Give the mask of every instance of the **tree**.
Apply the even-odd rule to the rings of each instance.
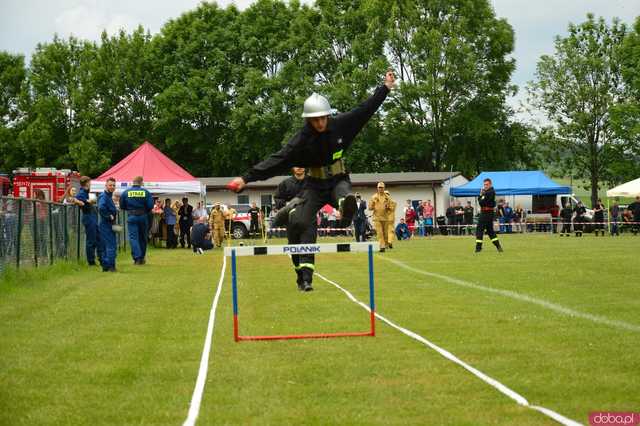
[[[553,123],[557,137],[549,139],[555,144],[556,151],[568,152],[567,166],[577,172],[577,177],[590,179],[592,204],[597,203],[599,182],[610,173],[609,165],[614,163],[622,143],[613,131],[611,117],[612,109],[626,98],[622,79],[620,47],[627,31],[625,26],[616,19],[609,25],[601,18],[597,20],[589,13],[586,21],[578,25],[570,24],[568,37],[556,37],[554,56],[543,55],[537,65],[536,81],[530,83],[529,90],[533,104],[545,112],[549,120]]]
[[[0,52],[0,166],[0,170],[8,172],[14,168],[20,166],[21,158],[17,145],[17,138],[20,115],[19,99],[23,84],[26,77],[26,72],[23,55],[13,55],[6,52]]]
[[[430,171],[447,169],[458,162],[460,150],[454,149],[454,139],[461,139],[461,118],[473,110],[492,108],[497,111],[484,111],[493,117],[506,117],[501,114],[506,96],[515,89],[508,84],[514,68],[514,60],[509,58],[514,46],[513,30],[505,20],[496,18],[493,10],[487,0],[462,0],[444,1],[407,0],[394,3],[391,12],[387,50],[402,83],[389,115],[394,119],[388,121],[390,144],[401,139],[406,150],[413,156],[412,168]],[[483,138],[475,138],[475,144],[491,143]],[[490,151],[491,147],[487,146],[475,151]],[[481,158],[487,161],[491,154]]]

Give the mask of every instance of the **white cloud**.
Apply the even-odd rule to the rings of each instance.
[[[101,33],[105,30],[112,35],[122,29],[129,31],[137,27],[140,21],[129,15],[110,12],[98,6],[97,2],[88,1],[63,11],[55,19],[55,27],[56,31],[60,36],[65,37],[72,35],[81,39],[98,40]]]

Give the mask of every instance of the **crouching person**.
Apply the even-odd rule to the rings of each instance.
[[[206,250],[210,250],[213,249],[213,244],[211,240],[211,233],[209,227],[206,222],[207,218],[203,216],[198,218],[196,223],[191,228],[191,233],[190,238],[194,253],[201,254]]]

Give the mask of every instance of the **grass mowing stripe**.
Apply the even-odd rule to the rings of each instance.
[[[602,316],[585,313],[550,302],[523,294],[508,290],[498,289],[477,284],[444,275],[414,268],[398,260],[381,257],[380,258],[412,272],[435,278],[460,286],[474,289],[496,294],[518,300],[534,304],[567,316],[585,319],[596,323],[608,325],[617,328],[630,331],[640,332],[640,325],[638,325],[618,320],[613,320]]]
[[[223,256],[223,262],[219,281],[215,296],[212,303],[208,325],[199,371],[190,406],[187,418],[183,424],[185,426],[193,426],[198,416],[206,379],[209,360],[209,356],[211,348],[213,331],[215,319],[215,315],[224,279],[226,267],[226,256]]]
[[[521,405],[542,413],[563,425],[568,426],[580,426],[581,424],[558,413],[544,407],[531,405],[526,398],[494,379],[461,360],[450,352],[440,347],[414,332],[403,327],[399,326],[377,312],[375,316],[393,328],[431,348],[447,359],[457,364],[495,388]],[[319,277],[325,281],[333,285],[346,294],[349,299],[358,304],[366,310],[370,312],[370,307],[358,300],[347,290],[342,287],[338,284],[318,273],[314,273]]]

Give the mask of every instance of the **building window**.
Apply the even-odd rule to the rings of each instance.
[[[261,194],[261,210],[266,214],[264,215],[269,215],[271,211],[272,203],[272,194]]]
[[[249,204],[249,196],[247,195],[238,195],[237,198],[237,204]]]

